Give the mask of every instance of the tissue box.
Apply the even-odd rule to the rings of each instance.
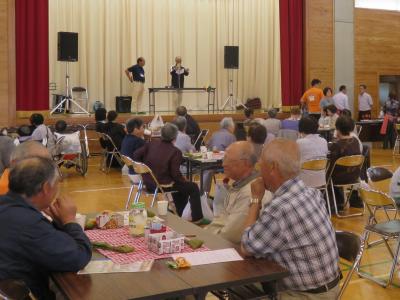
[[[119,213],[114,213],[104,212],[96,216],[96,223],[98,228],[101,229],[114,229],[119,228],[124,226],[124,217],[123,215]]]
[[[161,233],[149,234],[148,239],[148,246],[149,250],[158,254],[159,255],[173,253],[179,253],[182,251],[184,244],[184,236],[180,235],[173,231],[168,231],[170,232]]]

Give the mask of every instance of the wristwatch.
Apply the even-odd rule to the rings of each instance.
[[[255,204],[260,204],[261,202],[261,200],[257,198],[251,198],[250,203],[250,205]]]

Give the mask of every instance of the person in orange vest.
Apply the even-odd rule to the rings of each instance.
[[[311,82],[311,88],[310,88],[306,91],[305,92],[301,98],[300,102],[303,113],[306,112],[310,115],[314,117],[318,120],[320,116],[321,112],[320,103],[321,100],[324,96],[322,89],[320,88],[321,82],[321,80],[317,79],[313,79]]]

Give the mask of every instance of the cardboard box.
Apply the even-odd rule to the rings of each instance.
[[[175,253],[179,253],[182,251],[184,244],[184,236],[177,233],[173,231],[169,231],[169,232],[149,234],[148,239],[148,249],[151,251],[156,253],[160,255],[164,254]]]

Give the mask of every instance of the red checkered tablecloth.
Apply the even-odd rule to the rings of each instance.
[[[145,242],[144,237],[136,238],[129,235],[129,227],[123,227],[123,228],[107,230],[89,230],[84,231],[91,241],[106,242],[113,246],[128,245],[134,247],[135,251],[131,253],[119,253],[101,249],[97,249],[101,254],[109,258],[114,262],[119,264],[123,264],[155,259],[159,259],[171,257],[172,254],[159,255],[149,250]],[[210,249],[204,246],[198,249],[194,250],[185,244],[182,253],[187,252],[206,251]]]

